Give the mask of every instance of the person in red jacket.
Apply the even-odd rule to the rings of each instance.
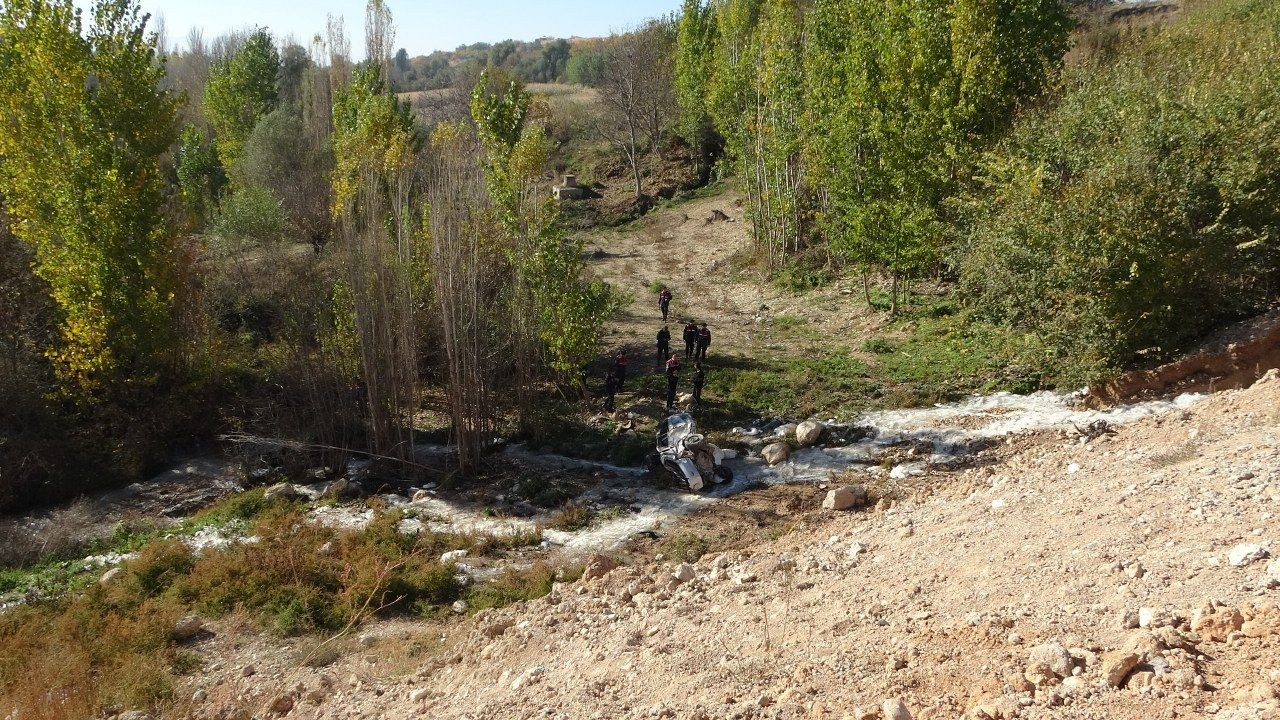
[[[694,356],[696,360],[701,361],[705,360],[707,351],[711,343],[711,332],[707,327],[706,323],[702,323],[698,330],[696,341],[696,350]]]
[[[626,378],[628,359],[625,347],[616,356],[614,362],[614,373],[616,376],[616,385],[618,392],[624,388]]]
[[[659,304],[663,322],[666,322],[668,318],[669,309],[672,298],[673,297],[671,291],[665,286],[663,286],[658,296]]]
[[[666,409],[668,413],[672,412],[675,404],[676,392],[679,380],[679,372],[681,367],[681,363],[680,359],[676,353],[671,353],[670,357],[666,363],[667,391],[667,396]]]

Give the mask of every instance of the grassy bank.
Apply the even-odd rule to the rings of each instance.
[[[0,575],[9,586],[31,582],[42,587],[40,595],[0,616],[0,714],[45,718],[91,718],[104,707],[162,709],[172,698],[182,676],[198,672],[204,660],[173,637],[177,622],[192,613],[211,620],[238,613],[255,619],[265,631],[283,636],[312,635],[324,638],[379,616],[441,617],[455,601],[464,600],[473,611],[538,597],[549,592],[554,581],[575,579],[577,571],[541,565],[502,573],[489,581],[469,586],[458,580],[454,564],[440,562],[441,553],[465,548],[473,555],[498,555],[513,545],[504,539],[431,532],[409,535],[397,530],[403,515],[396,511],[379,511],[367,527],[358,531],[335,530],[308,522],[303,505],[291,502],[262,502],[261,491],[233,497],[203,513],[191,523],[238,523],[253,540],[196,553],[172,530],[168,536],[134,537],[111,550],[136,552],[108,582],[98,582],[99,570],[75,563],[45,563]]]

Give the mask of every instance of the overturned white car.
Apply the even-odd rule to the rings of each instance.
[[[682,413],[670,416],[661,422],[657,430],[655,467],[669,472],[695,492],[701,490],[709,483],[719,483],[733,480],[732,470],[723,464],[723,460],[736,456],[736,452],[719,448],[707,442],[702,434],[696,433],[696,425],[691,415]]]

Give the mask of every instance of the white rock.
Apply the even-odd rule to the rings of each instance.
[[[1228,561],[1231,566],[1238,567],[1243,567],[1262,559],[1268,557],[1269,553],[1266,548],[1258,544],[1245,543],[1237,545],[1230,550],[1228,554]]]
[[[1075,676],[1071,676],[1063,679],[1062,688],[1064,694],[1078,696],[1085,696],[1089,695],[1088,683],[1083,677]]]
[[[468,550],[463,549],[444,552],[440,557],[440,562],[444,564],[456,563],[469,555]]]
[[[867,498],[866,489],[860,485],[851,485],[829,490],[822,504],[823,509],[832,510],[847,510],[865,503]]]
[[[536,666],[526,671],[522,676],[514,681],[511,686],[513,690],[519,690],[535,683],[540,679],[542,675],[546,674],[547,670],[544,666]]]
[[[801,423],[796,427],[795,434],[797,442],[801,447],[808,447],[816,444],[821,437],[826,428],[820,421],[810,420]]]
[[[99,580],[99,583],[104,586],[109,584],[121,576],[124,572],[122,568],[118,567],[114,567],[103,574]]]
[[[452,605],[452,611],[458,614],[462,614],[466,613],[469,607],[465,600],[456,600]]]
[[[268,488],[263,495],[263,499],[269,502],[277,500],[293,500],[301,497],[301,493],[292,485],[288,483],[279,483]]]
[[[881,709],[884,720],[913,720],[913,717],[901,700],[896,699],[887,699],[883,701]]]
[[[1029,655],[1027,675],[1038,674],[1043,675],[1046,670],[1059,678],[1070,677],[1073,664],[1071,656],[1067,649],[1058,642],[1050,642],[1032,648]]]
[[[409,696],[409,701],[415,703],[420,702],[426,699],[430,696],[430,691],[426,688],[419,688],[412,691]]]
[[[696,578],[696,572],[690,564],[686,563],[682,563],[677,567],[673,573],[673,577],[678,581],[682,583],[691,581]]]
[[[1268,583],[1273,586],[1280,585],[1280,559],[1275,559],[1268,563],[1266,570],[1266,579]]]
[[[192,615],[188,615],[179,620],[171,631],[171,638],[176,642],[183,642],[192,638],[199,634],[204,628],[204,623],[198,616]]]
[[[789,457],[790,453],[790,446],[785,443],[779,442],[766,446],[761,452],[763,458],[769,466],[774,466],[786,461]]]

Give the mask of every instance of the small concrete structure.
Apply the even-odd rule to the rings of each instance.
[[[558,201],[576,200],[581,199],[584,195],[584,190],[577,182],[575,175],[564,175],[562,184],[553,187],[553,196]]]

